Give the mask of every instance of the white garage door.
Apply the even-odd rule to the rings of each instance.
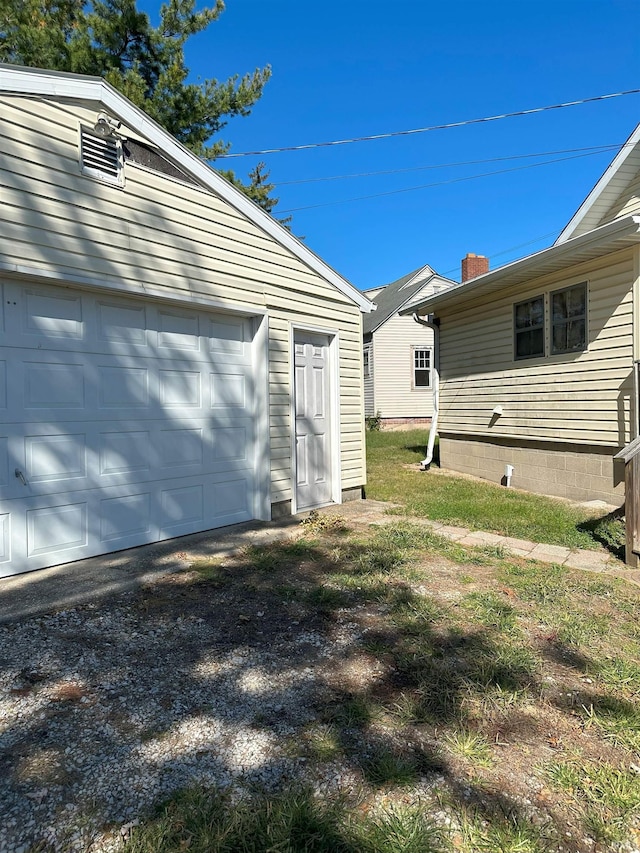
[[[0,357],[0,577],[250,519],[256,517],[256,470],[253,351],[253,322],[249,318],[108,295],[96,295],[61,287],[2,283]]]

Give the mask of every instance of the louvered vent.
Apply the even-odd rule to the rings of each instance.
[[[121,146],[119,140],[113,137],[104,138],[82,127],[81,132],[81,164],[84,172],[108,182],[121,185],[123,176]]]

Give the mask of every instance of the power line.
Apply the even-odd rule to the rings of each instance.
[[[617,143],[598,146],[585,147],[507,156],[493,158],[427,165],[412,167],[319,177],[277,182],[277,187],[342,180],[347,179],[409,173],[419,171],[433,170],[516,160],[581,152],[603,153],[607,151],[621,149],[633,143]]]
[[[560,229],[555,229],[526,242],[522,243],[494,253],[488,253],[488,257],[491,259],[499,257],[525,247],[535,244],[548,237],[554,236],[560,233]],[[458,266],[438,274],[445,276],[445,277],[460,271],[460,267]]]
[[[289,152],[356,143],[417,134],[478,124],[565,108],[640,93],[640,89],[632,89],[623,91],[567,102],[479,118],[471,119],[419,128],[351,138],[298,145],[244,152],[231,153],[219,155],[218,159],[251,156],[257,156],[285,152]]]
[[[512,168],[492,171],[464,177],[454,178],[442,181],[362,196],[287,209],[279,210],[278,214],[296,212],[364,200],[368,200],[387,196],[458,183],[486,177],[510,173],[586,157],[599,153],[599,151],[592,151],[567,157],[559,158]]]

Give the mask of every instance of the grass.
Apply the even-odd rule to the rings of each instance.
[[[603,545],[619,557],[625,539],[621,520],[594,516],[593,512],[562,501],[508,489],[496,484],[442,474],[436,467],[425,473],[409,467],[424,459],[428,430],[367,432],[368,487],[366,497],[402,504],[402,512],[452,525],[463,526],[516,538],[569,547],[592,549]]]
[[[274,630],[264,648],[271,654],[283,631],[310,630],[340,644],[334,659],[296,662],[307,675],[316,664],[316,686],[306,719],[283,738],[282,755],[307,773],[276,791],[237,786],[232,793],[194,787],[176,795],[133,832],[126,853],[177,851],[272,853],[545,853],[617,850],[616,845],[637,845],[640,829],[640,598],[637,590],[613,578],[510,557],[500,548],[466,549],[417,524],[399,518],[381,527],[362,525],[355,531],[315,513],[301,527],[300,539],[247,549],[231,564],[199,563],[201,599],[216,607],[216,595],[237,596],[247,614],[254,591]],[[567,505],[478,484],[401,468],[420,455],[425,433],[370,433],[373,444],[369,497],[384,497],[431,515],[434,505],[443,521],[471,525],[514,514],[503,532],[558,544],[584,544],[597,527]],[[344,785],[322,787],[327,778],[346,776]],[[253,722],[269,731],[271,717]],[[244,645],[254,642],[247,634],[236,641]],[[473,524],[465,507],[474,504]]]
[[[342,799],[317,799],[308,788],[285,791],[275,796],[259,793],[238,803],[219,791],[194,788],[182,792],[160,808],[156,817],[135,832],[125,846],[126,853],[174,853],[187,850],[191,853],[444,853],[449,849],[442,832],[419,808],[386,808],[375,811],[350,811]]]

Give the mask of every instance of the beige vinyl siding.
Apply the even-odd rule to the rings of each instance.
[[[500,296],[466,302],[457,308],[437,312],[441,319],[441,408],[439,430],[442,434],[521,438],[619,447],[629,440],[633,389],[632,298],[634,275],[634,250],[627,250],[572,269],[570,275],[540,278]],[[584,281],[588,282],[587,352],[514,360],[513,307],[515,303]],[[548,301],[544,312],[547,343],[551,334]],[[492,410],[498,405],[502,407],[503,415],[492,420]]]
[[[269,352],[270,428],[273,502],[292,498],[290,399],[292,394],[289,345],[291,323],[333,329],[339,334],[341,459],[343,489],[359,486],[365,482],[361,352],[362,330],[360,310],[344,294],[227,203],[210,192],[127,162],[123,189],[81,174],[78,156],[78,120],[92,127],[98,110],[97,104],[55,103],[45,98],[5,97],[0,122],[3,144],[0,177],[3,187],[3,214],[0,224],[0,262],[73,281],[90,280],[138,289],[146,286],[186,296],[200,294],[231,306],[246,305],[269,311]]]
[[[411,316],[402,317],[394,315],[374,333],[375,354],[374,363],[374,389],[376,410],[384,418],[415,417],[431,417],[433,410],[433,398],[431,388],[413,388],[413,347],[433,348],[433,331],[416,323]]]
[[[601,219],[598,225],[605,224],[619,217],[640,214],[640,171],[634,169],[635,173],[631,172],[628,177],[628,182],[623,191],[612,203],[606,213]],[[631,167],[624,167],[628,170]]]

